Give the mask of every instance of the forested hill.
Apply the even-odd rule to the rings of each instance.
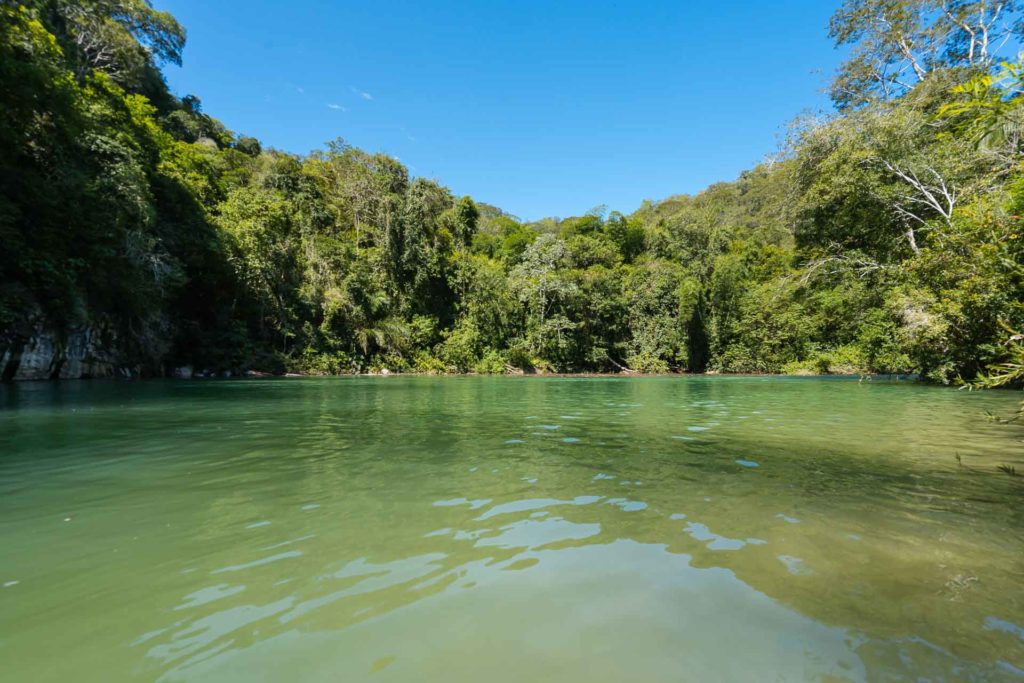
[[[733,182],[643,206],[630,216],[596,210],[581,217],[524,222],[423,178],[413,178],[397,159],[356,149],[339,140],[303,158],[263,148],[257,140],[234,133],[203,111],[198,99],[171,95],[159,69],[182,58],[186,32],[145,0],[37,0],[0,3],[0,372],[8,379],[168,373],[183,366],[211,372],[471,372],[557,371],[869,373],[919,373],[938,382],[970,377],[1007,355],[1010,330],[1024,327],[1022,134],[1024,66],[996,52],[1023,16],[1014,3],[993,1],[845,0],[828,29],[851,55],[834,80],[835,115],[793,123],[784,150]]]

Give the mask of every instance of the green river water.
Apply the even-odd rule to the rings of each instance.
[[[548,681],[1024,681],[1024,479],[997,471],[1005,462],[1024,474],[1024,427],[989,423],[984,412],[1010,413],[1019,397],[1012,393],[969,393],[902,382],[744,377],[602,378],[387,378],[358,378],[30,384],[0,387],[0,681],[13,682],[223,681],[227,682],[482,681],[486,683]]]

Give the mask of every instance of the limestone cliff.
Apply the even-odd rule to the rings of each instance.
[[[133,335],[130,331],[119,334],[112,325],[87,320],[70,325],[56,326],[47,322],[40,313],[27,317],[14,329],[0,330],[0,380],[7,381],[153,376],[163,374],[162,360],[169,350],[170,329],[167,325],[157,324],[143,325]]]

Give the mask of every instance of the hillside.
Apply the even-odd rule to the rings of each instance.
[[[0,5],[0,371],[4,380],[207,373],[503,372],[601,372],[916,373],[940,383],[972,377],[1007,356],[1007,330],[1024,328],[1024,258],[1019,221],[1023,211],[1021,65],[966,46],[964,30],[931,31],[929,70],[891,83],[868,67],[881,61],[914,66],[916,54],[893,51],[902,34],[873,35],[864,17],[890,10],[850,0],[835,14],[832,35],[855,50],[836,81],[834,116],[794,122],[782,152],[732,182],[716,184],[699,194],[646,203],[630,216],[597,209],[583,216],[526,222],[417,176],[394,158],[353,148],[339,139],[305,156],[282,153],[225,128],[192,97],[171,94],[159,67],[181,61],[186,35],[174,18],[141,0],[37,1]],[[1018,17],[1008,10],[987,28],[1009,32]],[[917,21],[945,21],[924,13]]]

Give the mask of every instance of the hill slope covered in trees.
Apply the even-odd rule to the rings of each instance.
[[[581,217],[525,222],[410,173],[398,160],[335,142],[304,157],[262,148],[257,140],[230,132],[191,98],[171,95],[158,67],[181,60],[186,34],[173,18],[142,0],[36,0],[0,4],[0,371],[4,379],[164,373],[183,365],[199,370],[340,373],[381,369],[427,372],[616,371],[919,373],[937,382],[971,377],[1007,356],[1007,328],[1024,328],[1024,279],[1021,62],[1002,62],[997,49],[1022,17],[1013,2],[847,0],[832,18],[831,35],[853,51],[834,81],[835,116],[796,121],[781,152],[734,181],[644,206],[630,216],[596,210]]]

